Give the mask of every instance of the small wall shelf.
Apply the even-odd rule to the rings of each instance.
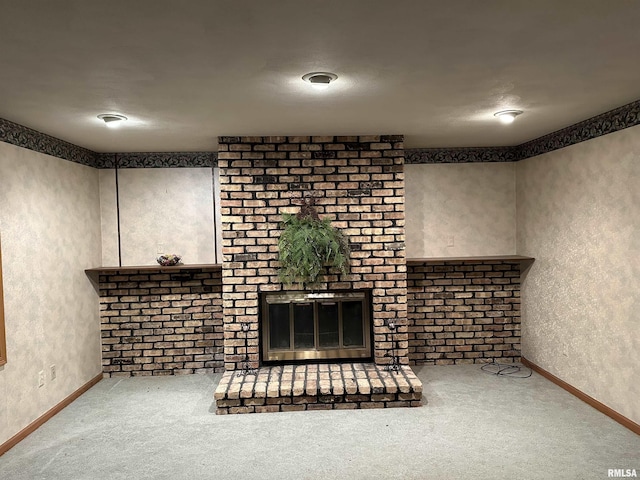
[[[153,265],[135,266],[124,266],[102,267],[97,267],[84,270],[88,274],[95,274],[124,272],[141,271],[141,270],[153,272],[169,272],[184,271],[200,269],[220,269],[222,264],[180,264],[182,265],[170,266]]]
[[[526,272],[536,259],[534,257],[515,255],[499,255],[497,256],[479,256],[457,257],[435,257],[413,258],[407,258],[406,263],[411,266],[432,264],[430,265],[441,265],[445,263],[457,263],[461,264],[468,263],[486,262],[495,263],[519,263],[521,272]]]
[[[221,264],[184,264],[186,265],[166,266],[157,265],[127,266],[97,267],[84,270],[96,289],[98,289],[99,275],[118,274],[118,273],[129,274],[134,272],[155,273],[176,273],[207,269],[207,270],[216,269],[221,269]]]
[[[407,258],[406,261],[409,264],[431,263],[450,262],[464,262],[491,261],[506,261],[533,262],[535,258],[526,256],[514,255],[499,255],[497,256],[478,256],[456,257],[435,257],[413,258]]]

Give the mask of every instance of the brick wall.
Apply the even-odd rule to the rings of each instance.
[[[408,267],[408,305],[409,359],[416,364],[437,364],[481,363],[490,360],[511,362],[520,360],[520,263],[516,261],[455,261],[420,263],[411,263]]]
[[[171,270],[160,271],[156,268],[148,270],[127,268],[116,272],[102,272],[99,277],[100,311],[102,335],[102,352],[103,375],[111,376],[165,375],[223,371],[222,285],[220,268],[183,268],[175,267]]]
[[[347,137],[322,136],[274,137],[219,137],[219,156],[223,245],[223,285],[224,303],[225,366],[227,370],[241,369],[246,356],[254,368],[259,365],[259,297],[261,292],[283,290],[283,286],[278,279],[278,241],[282,212],[298,212],[297,200],[307,193],[316,196],[316,205],[321,217],[329,217],[350,239],[352,274],[344,276],[330,274],[317,290],[358,289],[372,289],[373,345],[375,363],[382,364],[392,361],[387,355],[392,347],[390,332],[385,321],[393,319],[398,328],[395,337],[402,363],[407,363],[405,230],[404,225],[404,153],[402,136],[376,135]],[[242,332],[241,323],[249,324],[249,332]]]

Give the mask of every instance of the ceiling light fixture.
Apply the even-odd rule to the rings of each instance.
[[[513,123],[515,119],[518,115],[524,113],[519,110],[504,110],[494,114],[502,123],[507,124]]]
[[[117,114],[101,114],[97,116],[97,117],[105,122],[106,126],[110,128],[114,128],[120,126],[123,122],[127,120],[127,117]]]
[[[314,72],[306,74],[301,78],[305,81],[310,83],[315,89],[320,90],[324,90],[328,88],[330,83],[339,77],[335,74],[327,72]]]

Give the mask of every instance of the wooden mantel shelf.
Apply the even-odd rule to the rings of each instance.
[[[413,258],[407,258],[407,264],[421,264],[430,263],[453,262],[467,262],[490,261],[495,261],[520,262],[525,264],[534,262],[535,258],[526,256],[514,255],[499,255],[497,256],[477,256],[455,257],[435,257]]]
[[[88,274],[95,274],[124,272],[141,271],[139,270],[158,272],[173,272],[186,271],[200,269],[220,269],[222,264],[181,264],[174,266],[148,265],[132,266],[108,266],[91,268],[84,271]],[[455,257],[440,257],[406,258],[407,264],[422,264],[448,262],[467,262],[490,261],[507,261],[511,262],[516,261],[526,264],[531,263],[536,259],[532,257],[516,255],[499,255],[497,256],[477,256]]]
[[[144,270],[144,271],[161,272],[173,272],[186,271],[200,269],[220,269],[222,264],[180,264],[175,266],[148,265],[138,266],[120,266],[98,267],[85,270],[85,273],[90,274],[114,273],[121,272],[128,272]]]

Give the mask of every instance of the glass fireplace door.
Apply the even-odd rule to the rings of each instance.
[[[369,297],[367,292],[314,293],[298,292],[290,292],[281,294],[266,294],[263,299],[262,312],[262,343],[263,361],[313,360],[330,359],[362,359],[371,357],[370,338]]]

